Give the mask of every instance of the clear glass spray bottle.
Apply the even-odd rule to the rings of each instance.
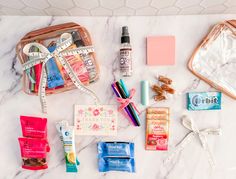
[[[132,75],[132,48],[130,44],[130,38],[127,26],[123,26],[122,29],[121,43],[120,52],[120,71],[123,77],[128,77]]]

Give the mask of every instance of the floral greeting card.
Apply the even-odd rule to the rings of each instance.
[[[117,110],[117,106],[113,105],[75,105],[74,110],[74,123],[76,130],[76,135],[97,135],[112,136],[117,135],[117,116],[118,118]]]

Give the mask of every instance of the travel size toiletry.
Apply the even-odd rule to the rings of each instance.
[[[96,78],[96,74],[97,74],[95,65],[93,57],[91,54],[81,54],[82,59],[87,70],[89,74],[90,82],[94,81],[95,76]],[[84,42],[81,37],[79,33],[74,31],[71,34],[75,45],[77,46],[75,47],[81,47],[85,46]]]
[[[191,92],[187,93],[187,109],[190,110],[194,110],[192,111],[199,110],[220,110],[221,108],[221,92]]]
[[[123,26],[122,29],[121,43],[120,54],[120,71],[123,77],[128,77],[132,75],[132,48],[130,44],[130,38],[127,26]]]
[[[169,108],[151,107],[153,108],[147,108],[146,113],[146,150],[167,150],[168,148],[169,128]]]

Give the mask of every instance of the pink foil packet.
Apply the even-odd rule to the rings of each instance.
[[[24,137],[39,138],[47,138],[47,118],[34,117],[28,116],[20,116],[21,125],[22,129],[22,133]]]
[[[31,138],[18,138],[20,146],[21,152],[22,162],[22,168],[26,169],[35,170],[39,170],[48,168],[46,157],[47,152],[48,148],[48,144],[47,140],[43,139]]]

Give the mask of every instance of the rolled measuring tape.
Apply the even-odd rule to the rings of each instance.
[[[142,81],[141,82],[141,104],[144,105],[149,105],[149,82],[145,80],[144,80]]]
[[[59,41],[58,42],[57,47],[51,54],[49,51],[46,47],[39,43],[34,42],[28,44],[24,46],[23,51],[27,56],[32,57],[32,60],[30,60],[23,64],[23,70],[27,70],[36,65],[42,63],[42,70],[40,78],[39,88],[38,95],[39,95],[43,113],[46,113],[47,111],[46,94],[45,90],[46,90],[47,79],[46,66],[47,61],[53,57],[54,57],[58,58],[60,62],[68,74],[71,79],[73,83],[78,89],[94,98],[96,104],[100,103],[99,99],[93,91],[84,86],[75,73],[70,65],[64,57],[64,56],[80,54],[87,54],[95,51],[93,46],[89,46],[81,47],[74,49],[66,50],[69,46],[73,44],[72,36],[68,33],[63,33],[65,34],[62,34]],[[38,47],[39,51],[40,52],[31,52],[30,50],[32,46]]]

